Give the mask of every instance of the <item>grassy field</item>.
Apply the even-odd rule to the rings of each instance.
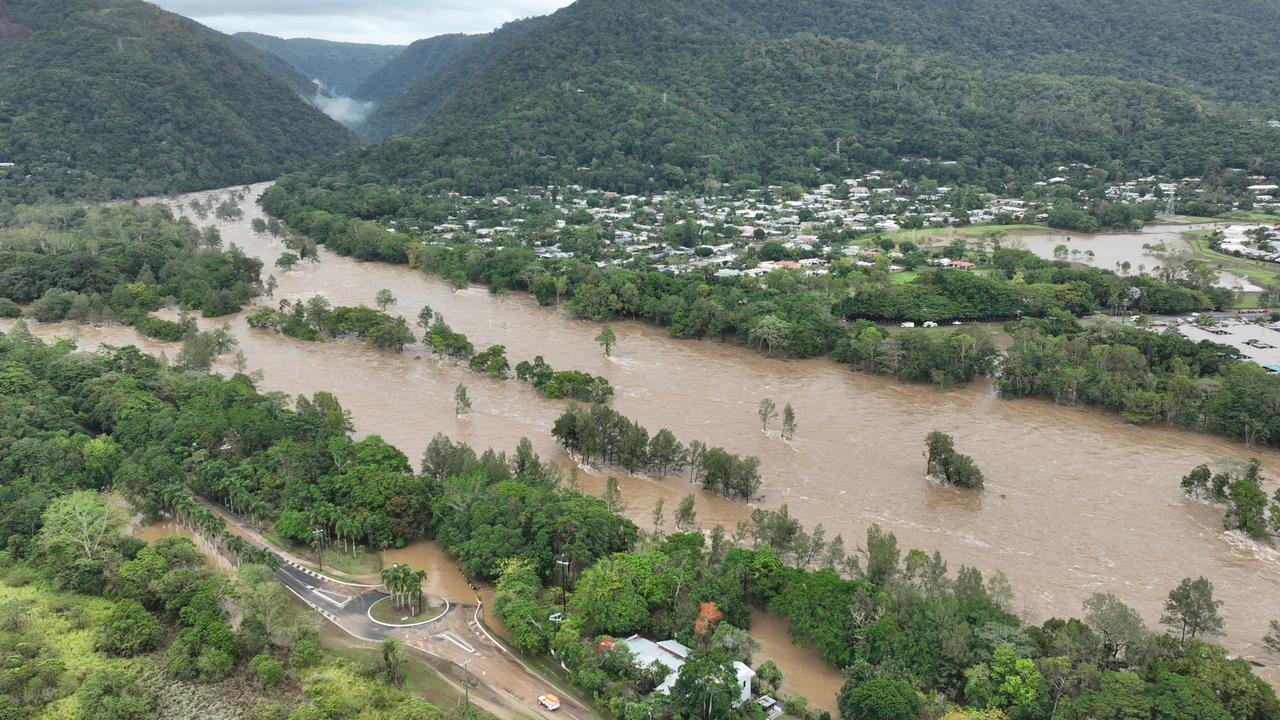
[[[364,547],[357,547],[354,555],[345,551],[339,546],[330,546],[325,548],[322,554],[323,571],[340,579],[359,579],[379,576],[382,566],[382,559],[380,553],[367,551]],[[283,548],[305,562],[307,566],[317,570],[321,569],[314,561],[315,555],[313,549],[285,540],[272,530],[264,533],[265,537],[276,546]]]
[[[462,703],[463,694],[457,685],[444,677],[431,663],[428,656],[414,652],[411,661],[403,664],[405,691],[423,698],[442,709],[458,708]],[[355,639],[327,621],[320,628],[320,644],[331,654],[345,659],[360,667],[376,667],[382,663],[381,649],[376,645]],[[478,719],[494,718],[473,705],[471,717]],[[458,672],[456,668],[449,668],[449,672]]]
[[[1280,224],[1280,214],[1270,214],[1260,211],[1234,211],[1225,215],[1226,219],[1236,220],[1240,220],[1270,224]]]
[[[891,284],[903,284],[908,283],[916,279],[921,274],[917,271],[911,271],[910,270],[892,274],[888,278]]]
[[[992,224],[955,227],[945,227],[897,230],[886,235],[896,242],[910,241],[918,243],[927,242],[934,242],[961,237],[978,237],[989,233],[1025,230],[1046,230],[1043,226],[1031,224],[1015,224],[1005,225]]]
[[[1245,275],[1256,284],[1265,285],[1277,281],[1278,274],[1274,264],[1240,258],[1217,251],[1209,247],[1207,238],[1211,231],[1197,230],[1184,233],[1198,257],[1211,262],[1225,269],[1238,272]]]
[[[434,605],[424,604],[421,612],[414,615],[408,615],[408,609],[395,609],[390,598],[386,598],[375,603],[371,608],[372,616],[379,621],[391,624],[411,624],[430,620],[441,614],[444,609],[444,605]]]
[[[1241,293],[1235,306],[1240,309],[1254,309],[1260,307],[1260,294],[1256,293]]]

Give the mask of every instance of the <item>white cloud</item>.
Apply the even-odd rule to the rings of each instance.
[[[309,101],[332,119],[350,128],[354,128],[361,124],[375,108],[375,103],[355,100],[351,97],[336,95],[319,81],[312,79],[316,86],[316,91]]]
[[[471,0],[152,0],[159,6],[224,32],[250,31],[285,37],[312,37],[342,41],[393,44],[406,44],[418,39],[442,34],[487,32],[509,21],[552,12],[569,4],[573,0],[497,0],[479,3]]]

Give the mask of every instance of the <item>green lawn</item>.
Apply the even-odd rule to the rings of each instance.
[[[412,624],[434,619],[444,611],[444,605],[424,605],[421,612],[415,615],[409,615],[407,609],[397,609],[393,607],[391,598],[386,598],[377,602],[372,606],[371,611],[373,618],[384,623],[395,624]]]
[[[1270,214],[1260,211],[1235,211],[1226,214],[1224,217],[1232,220],[1241,220],[1271,224],[1275,224],[1280,223],[1280,214]]]
[[[457,708],[461,705],[462,692],[439,673],[432,662],[444,663],[444,671],[461,674],[460,670],[448,665],[446,661],[434,659],[416,652],[411,655],[412,660],[403,665],[402,670],[405,679],[404,688],[407,692],[417,695],[443,709]],[[361,667],[376,667],[382,663],[381,649],[375,645],[353,638],[327,621],[320,626],[320,643],[330,654],[339,656]],[[472,705],[472,719],[494,717]]]
[[[1242,309],[1254,309],[1260,307],[1260,293],[1241,293],[1238,300],[1236,307]]]
[[[380,553],[367,551],[364,547],[357,547],[354,555],[345,551],[339,546],[329,546],[324,549],[320,565],[315,564],[315,554],[312,548],[288,541],[276,534],[273,529],[263,534],[272,544],[285,549],[304,562],[306,566],[341,579],[359,579],[379,576],[382,568],[382,559]]]
[[[991,224],[987,225],[975,225],[956,227],[945,227],[897,230],[886,235],[897,243],[906,240],[915,242],[926,241],[934,241],[956,237],[975,237],[990,233],[1029,230],[1045,230],[1043,226],[1031,224],[1014,224],[1006,225]]]
[[[1236,271],[1245,275],[1256,284],[1265,285],[1276,281],[1278,276],[1274,264],[1240,258],[1217,251],[1208,246],[1206,239],[1210,232],[1206,230],[1198,230],[1185,233],[1197,256],[1203,259],[1211,261],[1225,269]]]
[[[917,271],[909,270],[892,274],[888,277],[891,284],[903,284],[908,283],[916,279],[921,274]]]

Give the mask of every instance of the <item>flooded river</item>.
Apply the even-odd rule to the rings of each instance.
[[[1274,663],[1259,646],[1269,620],[1280,617],[1280,568],[1277,553],[1221,531],[1221,510],[1183,499],[1177,481],[1194,466],[1223,456],[1255,454],[1228,440],[1171,429],[1133,427],[1114,415],[1068,408],[1033,400],[1001,401],[984,382],[947,393],[855,372],[825,360],[781,361],[730,344],[672,340],[659,328],[636,322],[614,323],[619,342],[608,359],[593,340],[599,327],[538,306],[525,295],[492,296],[482,287],[455,292],[444,282],[403,267],[357,262],[322,252],[322,261],[275,274],[280,284],[273,302],[324,294],[335,304],[371,304],[378,289],[389,288],[400,301],[391,311],[412,318],[427,303],[479,347],[503,343],[513,364],[541,353],[552,366],[605,375],[617,389],[613,407],[651,429],[669,428],[684,441],[696,439],[762,458],[763,507],[785,505],[809,527],[819,523],[855,548],[872,522],[896,533],[902,546],[941,550],[954,572],[962,564],[1006,572],[1017,592],[1017,609],[1031,621],[1080,612],[1080,602],[1095,591],[1113,592],[1136,608],[1154,629],[1166,594],[1182,577],[1203,575],[1214,581],[1226,621],[1225,643],[1236,653]],[[565,403],[547,400],[522,383],[481,378],[463,367],[436,360],[416,346],[397,356],[348,342],[307,343],[248,328],[241,315],[231,321],[251,370],[263,373],[262,389],[298,394],[330,389],[351,412],[358,433],[379,433],[415,461],[437,431],[480,448],[512,449],[522,435],[542,454],[567,463],[548,432]],[[932,430],[946,431],[985,471],[988,489],[980,495],[942,488],[924,478],[923,437]],[[664,498],[669,514],[690,487],[685,479],[625,478],[622,488],[631,515],[646,529],[653,503]],[[234,242],[270,267],[284,248],[279,242],[252,234],[249,221],[261,213],[248,201],[243,221],[220,224],[224,242]],[[799,431],[791,443],[761,432],[754,409],[764,396],[795,406]],[[80,328],[81,346],[130,343],[174,356],[177,346],[146,342],[129,327]],[[750,507],[698,493],[699,521],[731,526],[748,515]],[[469,386],[475,412],[455,419],[451,394],[459,382]],[[603,477],[584,471],[583,488],[599,493]],[[1280,471],[1280,454],[1257,452],[1270,472]],[[70,334],[68,327],[32,325],[36,335]]]
[[[227,571],[233,570],[234,566],[231,561],[203,536],[176,522],[166,519],[144,525],[135,518],[128,527],[129,534],[150,544],[167,537],[183,537],[191,540],[202,553],[210,566]]]

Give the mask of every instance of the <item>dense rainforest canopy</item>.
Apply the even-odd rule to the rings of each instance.
[[[279,57],[310,79],[317,80],[327,89],[339,95],[350,95],[366,80],[405,50],[404,46],[340,42],[310,38],[284,38],[252,32],[235,33],[236,38]]]
[[[402,53],[365,81],[355,93],[357,99],[379,104],[357,132],[366,139],[380,139],[390,135],[411,131],[453,94],[464,87],[516,42],[546,22],[546,18],[531,18],[507,24],[491,33],[482,35],[442,35],[414,42]]]
[[[890,166],[909,156],[955,161],[963,177],[993,184],[1011,173],[1069,162],[1119,163],[1136,173],[1199,174],[1232,165],[1264,171],[1278,167],[1276,129],[1261,121],[1275,116],[1276,95],[1258,73],[1241,69],[1274,65],[1277,51],[1263,29],[1280,23],[1280,10],[1270,3],[1127,3],[1098,7],[1096,3],[906,3],[911,7],[875,0],[836,4],[806,0],[799,3],[649,0],[624,4],[583,0],[537,23],[515,23],[489,36],[422,41],[418,54],[435,49],[415,89],[387,101],[365,133],[406,132],[429,111],[413,135],[377,146],[355,158],[360,180],[426,182],[443,177],[467,192],[560,182],[631,191],[702,183],[704,179],[821,182],[858,168]]]
[[[0,163],[13,163],[0,169],[0,205],[52,197],[103,199],[199,189],[264,180],[336,151],[350,142],[348,132],[302,100],[279,76],[288,70],[269,71],[259,50],[139,0],[71,0],[55,3],[32,0],[4,0],[0,5],[0,19],[26,29],[0,41]]]

